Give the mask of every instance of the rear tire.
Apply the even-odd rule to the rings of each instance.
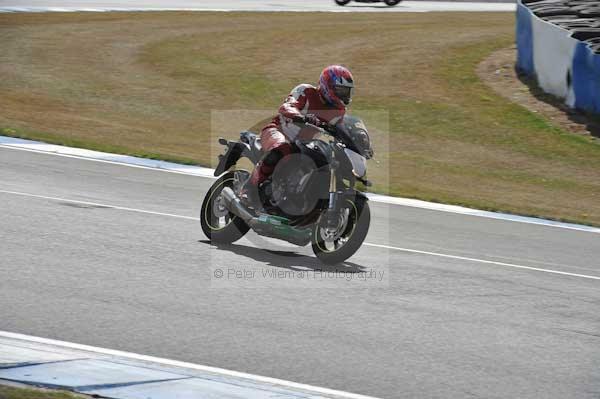
[[[338,5],[343,6],[349,3],[352,0],[335,0],[335,3]]]
[[[241,219],[227,210],[223,206],[219,204],[220,197],[219,196],[224,187],[229,187],[233,189],[234,176],[234,172],[228,172],[215,181],[205,196],[202,206],[200,216],[200,221],[203,232],[211,242],[225,244],[233,243],[245,235],[249,231],[249,226]]]
[[[400,3],[403,0],[384,0],[384,3],[388,6],[394,6]]]
[[[334,243],[324,240],[322,234],[322,230],[325,222],[324,217],[321,217],[314,227],[311,239],[313,251],[320,261],[326,264],[331,265],[342,263],[353,255],[362,245],[367,235],[370,224],[370,209],[367,200],[361,197],[356,196],[355,198],[348,198],[344,208],[348,208],[348,222],[341,235],[346,241],[339,246]],[[333,244],[333,248],[327,247]]]

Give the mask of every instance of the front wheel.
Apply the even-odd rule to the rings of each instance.
[[[229,244],[243,237],[249,231],[249,226],[241,219],[232,213],[224,206],[221,194],[223,188],[228,187],[233,188],[234,179],[234,172],[229,172],[220,177],[211,187],[205,197],[202,205],[200,217],[201,226],[204,233],[212,242],[224,244]]]
[[[352,0],[335,0],[335,3],[338,5],[343,6],[349,3]]]
[[[384,0],[384,3],[389,6],[394,6],[401,2],[403,0]]]
[[[370,209],[367,200],[358,196],[351,199],[346,199],[340,211],[340,218],[338,226],[335,230],[328,229],[326,226],[325,210],[313,229],[312,239],[312,248],[315,254],[323,263],[333,265],[343,262],[354,254],[360,247],[366,238],[370,224]]]

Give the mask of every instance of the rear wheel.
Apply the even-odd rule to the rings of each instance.
[[[232,213],[224,206],[221,194],[223,188],[228,187],[233,189],[234,177],[234,172],[229,172],[220,177],[210,188],[205,197],[202,205],[200,217],[201,226],[204,233],[212,242],[227,244],[234,242],[244,236],[249,231],[249,226],[241,219]]]
[[[335,0],[335,3],[341,6],[343,6],[349,3],[352,0]]]
[[[384,3],[389,6],[394,6],[401,2],[403,0],[384,0]]]
[[[354,254],[360,247],[364,241],[368,232],[370,223],[370,209],[367,200],[361,197],[357,197],[346,200],[340,211],[340,219],[337,227],[334,231],[326,228],[325,212],[323,212],[321,218],[315,225],[312,236],[312,248],[316,256],[325,264],[337,264],[343,262]]]

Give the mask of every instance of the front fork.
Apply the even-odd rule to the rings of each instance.
[[[338,161],[334,159],[331,161],[330,176],[329,197],[328,208],[326,212],[326,228],[332,230],[337,228],[339,223],[340,205],[340,199],[342,195],[342,191],[338,191],[338,178],[337,173]]]

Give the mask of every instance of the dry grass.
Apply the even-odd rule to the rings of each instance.
[[[81,395],[63,391],[38,388],[31,388],[0,385],[0,399],[88,399],[92,397],[85,395]]]
[[[374,132],[381,165],[370,170],[378,191],[431,200],[600,225],[600,147],[585,137],[568,134],[533,113],[506,100],[481,83],[475,72],[478,62],[493,51],[513,43],[514,16],[510,14],[442,13],[413,14],[409,13],[337,14],[335,20],[328,14],[184,13],[0,14],[0,91],[0,128],[14,128],[13,135],[130,154],[214,165],[213,135],[228,133],[232,138],[240,127],[249,127],[270,114],[295,84],[315,81],[324,64],[341,63],[351,66],[358,83],[353,112],[365,115]],[[211,110],[268,110],[254,113],[214,113],[211,125]],[[378,110],[390,114],[385,119]]]

